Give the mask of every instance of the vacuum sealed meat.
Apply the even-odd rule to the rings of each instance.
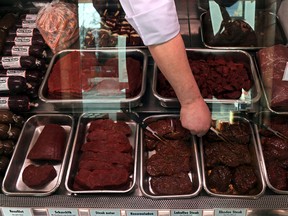
[[[38,14],[36,22],[38,28],[41,34],[48,45],[54,53],[70,47],[77,40],[79,36],[77,8],[75,4],[69,3],[53,1],[42,8],[41,8]]]

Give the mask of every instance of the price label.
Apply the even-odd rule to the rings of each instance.
[[[127,211],[126,212],[126,216],[157,216],[157,211],[153,210],[149,210],[151,211],[147,210],[148,211],[143,210],[129,210]]]
[[[246,209],[215,209],[215,212],[214,210],[215,214],[213,215],[218,216],[246,216]]]
[[[51,208],[53,209],[48,209],[48,212],[50,216],[78,216],[79,214],[78,215],[78,210],[76,209],[57,209]]]
[[[121,211],[119,210],[104,210],[94,209],[90,209],[90,215],[93,216],[119,216],[121,215]]]
[[[3,207],[2,210],[4,216],[32,216],[32,213],[30,208],[11,208]]]
[[[170,216],[202,216],[203,213],[202,210],[188,210],[184,209],[186,210],[171,210],[170,214],[172,215]]]

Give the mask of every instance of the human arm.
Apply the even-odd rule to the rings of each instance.
[[[200,136],[204,135],[209,129],[211,122],[211,115],[209,109],[206,104],[201,95],[199,89],[195,80],[189,64],[183,40],[180,34],[180,28],[176,11],[175,5],[173,0],[163,0],[159,1],[151,0],[120,0],[125,11],[127,19],[130,23],[137,31],[142,38],[144,42],[148,47],[151,54],[158,67],[167,79],[173,88],[181,105],[180,116],[181,122],[184,127],[190,130],[192,134]],[[162,15],[157,16],[158,13]]]

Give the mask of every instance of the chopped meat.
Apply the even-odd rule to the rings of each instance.
[[[170,176],[166,176],[152,177],[151,180],[151,186],[153,191],[158,195],[168,195],[187,194],[192,193],[193,189],[193,185],[191,180],[188,175],[188,173],[184,173],[182,172]]]
[[[257,182],[257,177],[252,166],[248,165],[242,165],[244,166],[240,166],[236,167],[233,179],[233,184],[235,188],[239,194],[249,194],[250,191],[256,186]]]
[[[232,178],[232,173],[229,167],[225,166],[217,166],[212,169],[210,174],[207,175],[207,180],[208,186],[210,189],[211,190],[215,189],[218,192],[224,192],[228,191]]]

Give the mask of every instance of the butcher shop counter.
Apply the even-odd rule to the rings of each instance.
[[[139,175],[137,175],[135,191],[125,194],[70,194],[66,189],[64,184],[65,175],[64,175],[59,188],[56,192],[48,196],[8,196],[0,193],[0,214],[4,216],[22,216],[27,215],[46,216],[77,216],[102,215],[133,216],[137,215],[168,216],[182,216],[186,215],[191,216],[199,215],[208,216],[242,216],[247,215],[251,216],[266,215],[288,215],[288,196],[284,194],[277,194],[266,187],[264,194],[256,199],[222,198],[211,196],[202,189],[198,195],[192,198],[156,199],[145,197],[140,188],[140,182]],[[149,56],[147,75],[147,86],[145,94],[139,106],[131,109],[139,114],[142,119],[153,114],[179,114],[179,108],[166,108],[162,106],[152,92],[153,74],[154,65],[151,56]],[[191,36],[184,35],[185,44],[189,47],[205,48],[201,43],[200,28],[200,24],[197,7],[191,7],[197,5],[195,0],[187,2],[190,12],[188,21],[184,18],[179,20],[186,25],[181,30],[185,32],[192,32]],[[82,109],[72,107],[69,109],[57,109],[51,104],[44,103],[39,99],[38,107],[34,107],[30,112],[24,113],[28,115],[50,113],[66,113],[72,115],[76,121],[83,111]],[[233,109],[237,113],[241,113],[237,106],[231,105],[214,104],[209,107],[216,113],[226,113]],[[253,113],[261,110],[261,104],[256,103],[247,111]],[[114,109],[90,109],[91,112],[105,112],[118,111]],[[137,170],[140,170],[140,164],[137,164]],[[64,173],[68,170],[66,166]],[[145,49],[143,50],[148,53]]]

